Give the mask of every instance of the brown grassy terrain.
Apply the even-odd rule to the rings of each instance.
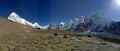
[[[111,43],[95,37],[90,38],[88,37],[81,37],[69,36],[69,34],[67,39],[62,37],[65,35],[61,35],[55,36],[52,34],[26,34],[22,33],[16,34],[12,33],[14,34],[5,34],[0,36],[0,50],[3,51],[119,51],[120,49],[120,45],[118,44]]]

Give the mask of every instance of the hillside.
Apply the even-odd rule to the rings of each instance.
[[[79,36],[78,36],[74,33],[73,32],[69,32],[57,30],[44,30],[32,28],[32,27],[21,24],[19,24],[15,22],[13,22],[2,17],[0,17],[0,51],[119,51],[120,49],[120,44],[109,42],[96,37]],[[63,38],[66,33],[67,38]],[[54,33],[58,33],[58,35],[54,35]]]
[[[57,36],[55,36],[52,34],[40,34],[42,33],[36,34],[29,34],[21,33],[23,34],[18,34],[12,33],[14,34],[5,34],[0,36],[0,50],[3,51],[119,51],[120,49],[120,45],[115,43],[113,43],[100,39],[96,37],[90,37],[92,38],[88,37],[80,36],[81,37],[77,36],[70,36],[69,34],[67,39],[62,37],[65,36],[61,34]]]

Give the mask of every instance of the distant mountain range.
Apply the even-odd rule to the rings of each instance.
[[[86,16],[82,16],[78,18],[71,19],[68,23],[61,22],[60,24],[49,24],[46,26],[42,26],[37,23],[38,22],[32,23],[28,21],[23,18],[22,18],[17,14],[14,12],[12,12],[8,18],[10,20],[14,22],[15,22],[26,25],[36,28],[45,29],[51,30],[52,29],[64,30],[69,31],[80,33],[83,32],[103,32],[116,33],[120,33],[120,26],[119,28],[120,22],[114,22],[112,19],[105,17],[100,16],[98,13],[96,13]]]
[[[120,34],[120,26],[119,28],[120,22],[115,22],[111,19],[107,17],[103,17],[101,16],[97,13],[93,13],[93,14],[86,16],[82,16],[78,18],[71,19],[68,23],[64,23],[64,26],[60,24],[56,25],[54,24],[50,24],[48,28],[49,29],[57,29],[69,31],[80,33],[89,32],[97,32],[101,33],[99,32],[104,33],[102,32],[111,33],[115,33]]]

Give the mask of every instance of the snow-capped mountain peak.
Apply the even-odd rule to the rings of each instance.
[[[8,18],[8,19],[14,21],[19,22],[24,19],[21,19],[19,15],[14,12],[12,12]]]
[[[26,25],[36,28],[45,29],[47,29],[48,26],[40,26],[36,21],[34,24],[28,21],[23,18],[22,18],[17,14],[14,12],[13,12],[9,15],[8,20],[14,21],[12,22],[15,22]]]
[[[65,26],[65,23],[63,22],[59,23],[63,26]]]
[[[14,12],[13,12],[9,15],[8,19],[14,22],[15,22],[26,25],[32,26],[32,23],[29,22],[22,18],[17,14]]]

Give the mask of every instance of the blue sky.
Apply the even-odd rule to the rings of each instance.
[[[36,22],[37,22],[42,25],[46,25],[50,23],[56,24],[57,23],[64,22],[68,22],[70,19],[75,18],[82,16],[86,16],[94,12],[98,12],[101,16],[109,17],[115,21],[120,21],[120,5],[116,4],[116,2],[113,2],[116,0],[0,0],[0,16],[2,16],[6,18],[8,17],[11,12],[16,12],[18,14],[23,18],[24,18],[29,21],[33,23]]]

